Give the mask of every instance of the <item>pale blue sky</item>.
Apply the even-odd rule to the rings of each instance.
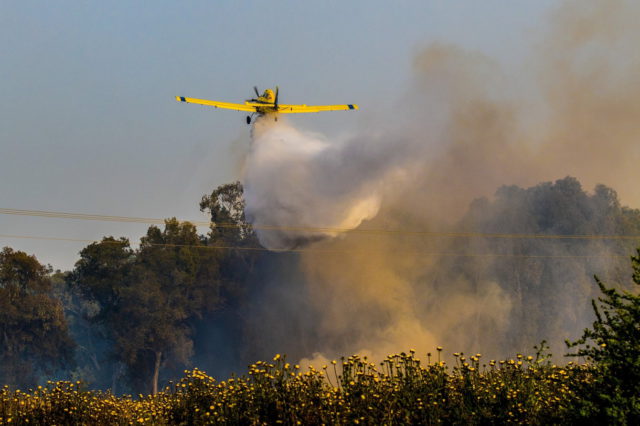
[[[0,207],[116,215],[205,220],[196,207],[201,195],[237,177],[237,157],[246,148],[249,130],[241,113],[175,103],[173,96],[180,95],[238,102],[252,95],[253,84],[263,89],[279,84],[282,102],[315,104],[334,103],[358,103],[362,109],[356,113],[314,114],[293,119],[300,126],[330,135],[357,131],[363,116],[387,109],[408,86],[414,53],[434,42],[452,43],[488,54],[515,71],[540,33],[553,0],[377,1],[289,1],[82,1],[4,1],[0,6]],[[98,239],[105,235],[127,236],[136,242],[147,226],[0,215],[0,233],[88,239]],[[83,243],[0,238],[0,244],[32,252],[42,261],[62,269],[71,268]]]

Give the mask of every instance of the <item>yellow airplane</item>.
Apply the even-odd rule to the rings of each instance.
[[[223,102],[191,98],[176,96],[176,101],[211,106],[219,108],[250,112],[253,113],[246,118],[247,124],[251,123],[252,117],[256,114],[259,116],[268,115],[272,115],[277,122],[277,114],[282,113],[308,113],[325,111],[346,110],[358,110],[358,104],[309,106],[305,105],[287,105],[278,103],[278,86],[273,90],[267,88],[261,96],[259,93],[258,88],[254,86],[254,90],[258,98],[246,100],[244,104]]]

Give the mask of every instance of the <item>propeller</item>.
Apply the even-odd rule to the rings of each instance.
[[[260,96],[259,91],[257,87],[258,86],[254,86],[254,90],[256,94],[257,98],[258,97]]]
[[[274,104],[276,111],[278,108],[278,95],[279,89],[277,85],[275,88],[275,99]]]

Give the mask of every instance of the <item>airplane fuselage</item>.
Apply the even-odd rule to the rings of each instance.
[[[276,97],[274,91],[270,89],[266,89],[263,94],[255,99],[248,100],[244,103],[255,107],[256,111],[259,115],[263,115],[269,113],[277,113],[278,107],[275,102],[276,102]]]

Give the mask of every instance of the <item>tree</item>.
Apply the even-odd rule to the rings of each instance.
[[[77,339],[80,343],[80,358],[90,360],[86,368],[91,379],[109,383],[111,390],[115,393],[124,365],[120,357],[112,350],[112,344],[115,339],[114,331],[112,327],[113,322],[119,315],[118,311],[122,298],[122,291],[130,284],[131,274],[135,261],[135,253],[131,248],[127,238],[104,237],[100,242],[92,243],[83,249],[73,271],[66,277],[70,292],[76,296],[75,305],[69,314],[83,330],[75,330]]]
[[[206,240],[198,235],[194,226],[189,223],[179,223],[175,218],[166,220],[164,230],[151,226],[141,241],[138,251],[132,251],[125,239],[118,240],[107,238],[84,249],[72,275],[73,279],[89,298],[99,305],[99,312],[92,320],[102,326],[112,344],[111,351],[112,357],[126,366],[128,379],[135,389],[157,392],[161,367],[169,363],[174,366],[186,364],[191,356],[193,342],[191,338],[193,321],[220,304],[217,253],[206,246]]]
[[[244,212],[245,203],[242,184],[238,181],[222,185],[216,188],[211,195],[203,195],[200,205],[200,211],[210,213],[211,223],[207,245],[225,248],[220,253],[220,273],[223,284],[222,290],[229,301],[238,301],[243,297],[242,293],[251,273],[261,256],[260,252],[252,249],[261,247],[251,225],[246,220]]]
[[[245,203],[243,196],[243,186],[238,180],[237,182],[222,185],[216,188],[211,195],[204,195],[200,203],[200,211],[209,213],[211,218],[211,228],[210,237],[211,241],[223,243],[237,243],[252,244],[258,242],[250,224],[246,222],[244,211]]]
[[[108,343],[101,328],[92,323],[91,319],[99,313],[98,305],[84,296],[77,287],[73,286],[70,279],[71,273],[58,270],[51,275],[54,296],[61,302],[68,325],[70,335],[75,343],[74,364],[72,369],[66,373],[71,381],[81,380],[87,385],[105,388],[109,387],[111,377],[110,363],[106,362],[104,355],[108,348]]]
[[[629,292],[606,287],[597,276],[595,278],[602,294],[598,299],[599,303],[592,301],[596,319],[591,329],[585,329],[583,336],[575,342],[567,342],[568,347],[579,347],[578,352],[570,355],[584,357],[597,368],[594,383],[587,389],[591,396],[580,409],[582,415],[607,423],[640,424],[640,296]],[[640,249],[637,249],[636,255],[631,258],[633,271],[632,280],[636,285],[640,285]]]
[[[567,336],[576,336],[592,319],[591,300],[599,295],[592,281],[594,273],[613,282],[622,282],[628,268],[625,258],[636,246],[631,240],[602,238],[554,238],[558,235],[637,235],[640,224],[640,211],[622,207],[614,190],[602,185],[596,186],[593,193],[588,193],[575,178],[567,177],[556,181],[538,184],[529,188],[506,186],[499,189],[493,198],[474,201],[464,219],[455,227],[469,232],[508,235],[540,235],[549,238],[486,238],[452,239],[448,251],[505,254],[509,256],[460,258],[452,257],[444,260],[438,268],[438,275],[448,277],[441,280],[444,292],[450,287],[448,283],[459,279],[474,283],[498,283],[511,304],[508,321],[501,322],[504,332],[498,333],[488,324],[474,320],[479,343],[496,342],[492,345],[506,351],[521,352],[539,340],[548,339],[553,353],[560,353],[565,349],[564,340]]]
[[[125,356],[125,361],[134,377],[143,382],[150,376],[151,392],[156,393],[160,369],[166,362],[181,365],[187,363],[192,353],[192,321],[200,317],[206,312],[214,309],[220,304],[217,256],[215,251],[207,248],[204,241],[197,235],[195,227],[189,223],[180,223],[174,219],[166,220],[164,231],[154,226],[150,227],[146,236],[142,238],[133,278],[134,284],[126,289],[121,310],[122,318],[127,318],[130,326],[124,325],[118,329],[129,331],[117,341],[117,347]]]
[[[80,252],[80,259],[76,262],[74,270],[68,278],[88,299],[96,301],[100,307],[100,311],[95,319],[96,322],[104,322],[118,306],[121,299],[121,289],[126,287],[135,261],[135,253],[130,247],[129,239],[123,238],[105,237],[99,242],[90,244]]]
[[[72,363],[74,344],[69,334],[61,303],[53,295],[49,269],[39,263],[34,256],[6,247],[0,253],[0,379],[4,383],[21,387],[34,386],[40,374],[50,374],[58,368],[66,367]]]

